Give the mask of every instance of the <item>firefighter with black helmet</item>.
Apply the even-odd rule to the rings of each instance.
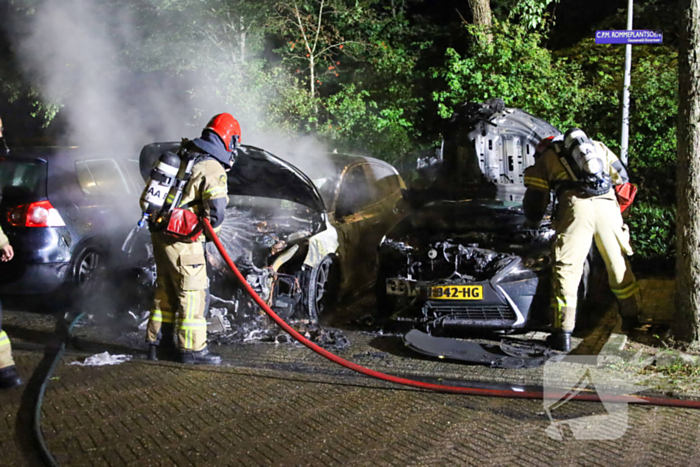
[[[222,358],[207,349],[207,324],[204,316],[208,290],[203,234],[193,241],[171,236],[168,230],[158,225],[163,216],[153,213],[149,224],[157,273],[154,304],[147,328],[147,340],[149,344],[149,358],[156,359],[158,351],[176,354],[181,362],[192,364],[219,364]],[[177,155],[182,159],[181,175],[185,166],[191,171],[181,178],[182,187],[177,197],[172,190],[160,204],[174,203],[179,211],[188,211],[199,217],[207,217],[216,230],[222,224],[228,199],[227,192],[227,172],[234,164],[241,135],[239,123],[231,114],[223,113],[213,117],[202,131],[202,136],[191,141],[184,140]],[[164,155],[152,173],[157,172],[159,167],[166,171],[158,179],[162,181],[169,171],[178,172],[177,167],[169,169],[167,165],[169,159]],[[144,191],[142,202],[154,193],[150,182]]]
[[[527,189],[524,201],[525,213],[530,223],[539,223],[545,214],[550,198],[550,190],[555,192],[558,202],[554,225],[557,234],[554,246],[554,267],[552,273],[552,306],[554,314],[554,330],[550,342],[553,348],[563,351],[570,351],[570,338],[575,326],[578,291],[585,261],[593,239],[606,265],[610,286],[617,299],[625,328],[636,324],[640,311],[640,294],[638,285],[627,257],[633,253],[630,243],[629,231],[622,218],[614,187],[628,182],[627,172],[623,164],[603,143],[591,140],[581,129],[573,128],[562,137],[552,140],[534,164],[525,171],[524,183]]]

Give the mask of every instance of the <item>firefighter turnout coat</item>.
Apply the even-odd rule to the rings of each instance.
[[[14,361],[12,357],[10,340],[5,331],[2,331],[2,309],[0,305],[0,369],[14,366]],[[11,243],[0,227],[0,250]]]
[[[605,194],[597,196],[586,196],[580,189],[572,188],[571,176],[560,160],[561,144],[552,144],[525,173],[524,182],[527,189],[524,203],[525,213],[530,221],[540,222],[549,202],[550,190],[557,194],[558,205],[553,223],[556,233],[553,255],[555,261],[552,274],[552,306],[554,317],[554,328],[566,331],[574,331],[578,294],[585,261],[594,240],[606,266],[610,287],[618,300],[623,318],[637,318],[640,308],[640,297],[638,285],[627,258],[632,252],[628,228],[623,221],[614,188]],[[603,143],[594,142],[614,185],[622,184],[628,181],[625,168],[616,156]]]
[[[207,324],[204,316],[208,290],[204,243],[206,238],[202,234],[197,241],[188,243],[180,241],[161,232],[156,231],[151,234],[157,274],[154,303],[147,329],[147,340],[151,343],[160,344],[161,339],[165,339],[167,345],[172,344],[173,335],[177,335],[177,343],[182,351],[200,351],[206,348]],[[221,163],[213,157],[208,157],[194,165],[191,177],[184,190],[182,200],[179,207],[192,211],[200,217],[207,217],[216,229],[223,221],[225,207],[228,201],[227,190],[227,175]]]

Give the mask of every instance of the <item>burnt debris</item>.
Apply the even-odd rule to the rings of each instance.
[[[223,318],[229,326],[224,331],[210,334],[210,342],[217,344],[237,344],[253,342],[284,344],[292,343],[300,345],[288,334],[280,328],[267,317],[259,315],[251,319],[242,322],[229,315]],[[290,320],[289,324],[311,341],[328,350],[340,350],[349,346],[350,342],[341,330],[333,328],[323,327],[313,320]]]
[[[552,204],[541,226],[533,227],[527,224],[522,205],[525,192],[524,171],[535,162],[535,149],[541,138],[561,134],[556,128],[522,110],[507,108],[501,99],[493,99],[483,103],[467,103],[457,108],[452,118],[445,122],[443,144],[437,160],[420,161],[422,176],[403,196],[408,215],[388,233],[379,247],[379,273],[376,290],[380,316],[414,323],[431,332],[440,328],[451,328],[463,332],[476,328],[501,329],[520,329],[546,321],[544,315],[549,304],[549,274],[551,263],[551,244],[554,234],[551,224]]]
[[[306,272],[301,263],[309,244],[305,240],[321,229],[320,219],[312,215],[302,218],[301,213],[285,211],[271,212],[268,207],[261,210],[252,205],[249,209],[235,208],[228,208],[219,236],[227,251],[253,289],[284,319],[303,314],[303,310],[301,306],[302,290]],[[257,314],[258,307],[239,287],[236,279],[215,250],[213,245],[207,244],[208,264],[212,271],[212,288],[218,296],[232,303],[232,313],[243,320]]]

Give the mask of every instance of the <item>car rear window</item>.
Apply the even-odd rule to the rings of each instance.
[[[46,177],[47,167],[46,162],[40,161],[15,161],[7,159],[0,159],[0,191],[3,198],[42,198],[46,196]]]

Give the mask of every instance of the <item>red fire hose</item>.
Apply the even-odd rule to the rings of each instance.
[[[340,357],[315,344],[303,336],[278,316],[249,285],[227,253],[211,225],[205,217],[204,222],[205,230],[213,240],[218,250],[232,271],[246,291],[268,316],[295,339],[316,353],[346,368],[371,377],[394,383],[417,388],[447,393],[508,398],[535,399],[541,399],[545,398],[557,400],[565,398],[569,400],[599,402],[624,403],[692,408],[700,408],[700,401],[686,400],[658,397],[647,397],[611,394],[580,393],[574,394],[563,390],[558,393],[548,391],[546,395],[543,391],[519,391],[503,389],[492,389],[451,386],[423,382],[390,375],[361,366]]]

